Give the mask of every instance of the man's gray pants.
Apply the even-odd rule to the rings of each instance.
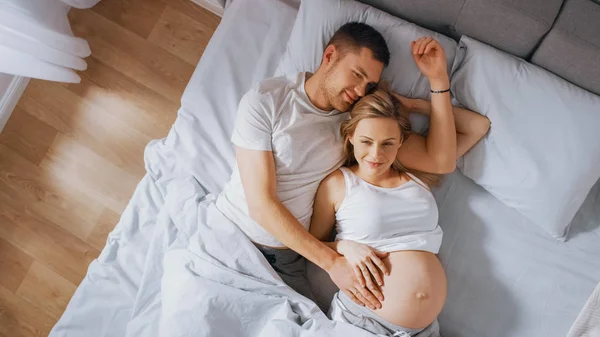
[[[273,268],[279,275],[285,283],[297,292],[309,299],[314,301],[314,297],[309,284],[306,274],[306,259],[296,252],[290,249],[278,249],[255,244]]]

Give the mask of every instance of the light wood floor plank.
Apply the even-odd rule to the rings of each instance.
[[[40,166],[42,170],[64,184],[73,186],[82,191],[96,201],[120,214],[125,208],[139,180],[143,175],[133,175],[118,167],[76,141],[69,137],[59,134],[55,139]]]
[[[165,7],[165,3],[158,0],[123,0],[117,1],[111,0],[107,1],[105,0],[99,2],[96,6],[92,7],[93,11],[137,34],[144,38],[147,38]]]
[[[88,265],[101,254],[97,249],[59,227],[48,224],[33,216],[25,213],[13,214],[8,214],[4,208],[0,218],[3,222],[0,228],[0,237],[7,241],[33,258],[51,268],[70,282],[74,284],[79,284],[85,275]]]
[[[61,227],[76,236],[85,239],[91,231],[105,206],[99,204],[92,198],[78,189],[75,185],[62,183],[56,179],[48,172],[28,161],[12,150],[4,145],[0,144],[0,190],[11,196],[11,203],[19,202],[22,207],[18,209],[24,212],[36,212],[43,215],[45,221]],[[1,209],[11,204],[0,204]]]
[[[193,66],[197,64],[203,52],[206,45],[202,41],[208,41],[220,21],[217,16],[207,11],[201,18],[201,23],[192,18],[169,6],[167,6],[154,29],[149,36],[148,40],[186,61]]]
[[[4,239],[0,238],[0,276],[0,285],[12,292],[16,292],[33,262],[33,259],[22,251]]]
[[[36,308],[1,286],[0,287],[0,333],[12,337],[40,337],[48,335],[54,323],[55,319],[43,311]]]
[[[5,192],[3,187],[0,191],[0,231],[0,237],[36,260],[45,264],[74,284],[79,284],[85,275],[89,263],[99,255],[99,250],[67,231],[45,220],[44,216],[30,210],[20,201]]]
[[[219,23],[221,19],[219,16],[189,0],[160,0],[169,6],[174,9],[192,18],[198,22],[203,23],[208,21],[212,22],[215,21]]]
[[[40,163],[57,133],[55,129],[51,127],[47,124],[30,115],[25,111],[21,111],[21,107],[17,106],[12,116],[3,130],[0,134],[0,143],[6,145],[33,163],[38,164]],[[23,132],[24,129],[29,129],[29,132]]]
[[[106,107],[98,104],[99,96],[105,99],[111,100],[101,89],[93,88],[87,91],[84,99],[58,83],[48,83],[37,80],[31,80],[25,92],[28,94],[22,97],[18,105],[30,114],[87,147],[114,164],[138,176],[142,176],[145,171],[143,161],[144,148],[152,138],[140,132],[135,128],[121,121],[119,117],[107,112],[110,106]]]
[[[70,90],[89,103],[99,107],[116,119],[126,124],[129,128],[137,130],[152,139],[165,137],[170,129],[176,117],[180,104],[171,102],[159,94],[145,86],[137,83],[121,73],[106,65],[92,56],[87,59],[88,69],[80,74],[82,78],[82,82],[78,84],[63,84]]]
[[[147,86],[173,102],[179,103],[182,93],[194,70],[193,66],[159,47],[149,43],[144,39],[92,11],[78,10],[72,9],[69,15],[74,33],[86,37],[91,46],[92,52],[95,58],[141,84]]]
[[[40,262],[34,261],[16,293],[19,297],[40,310],[47,313],[53,318],[58,320],[65,309],[69,301],[76,289],[76,286]]]

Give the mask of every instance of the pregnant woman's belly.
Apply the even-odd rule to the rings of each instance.
[[[441,311],[445,301],[447,292],[446,276],[442,266],[438,259],[433,253],[422,251],[398,251],[390,253],[384,261],[390,270],[390,275],[384,277],[384,284],[381,288],[385,299],[382,303],[382,308],[374,311],[379,316],[392,323],[406,328],[417,329],[426,327],[433,322]]]

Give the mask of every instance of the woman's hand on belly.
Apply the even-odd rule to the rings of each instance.
[[[369,289],[377,288],[379,291],[379,286],[383,285],[383,275],[389,275],[389,271],[382,259],[388,256],[388,253],[380,252],[367,245],[349,240],[339,240],[337,247],[338,253],[344,256],[352,267],[360,283],[364,288],[365,284]]]

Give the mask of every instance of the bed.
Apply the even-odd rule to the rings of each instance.
[[[213,303],[232,295],[231,288],[216,291],[218,295],[207,293],[176,268],[181,250],[199,234],[197,228],[177,226],[187,216],[210,216],[210,212],[202,213],[191,202],[210,198],[210,193],[218,193],[229,178],[234,162],[233,149],[229,141],[239,99],[252,85],[274,74],[285,49],[300,4],[299,0],[255,0],[229,2],[222,21],[206,49],[184,93],[177,119],[167,138],[150,142],[145,153],[146,175],[139,184],[134,195],[98,259],[91,263],[88,272],[50,336],[232,336],[234,316],[217,315],[218,303],[211,307],[211,313],[192,310],[203,303],[193,303],[184,311],[176,306],[186,306],[185,293],[169,290],[189,286],[187,293],[205,297]],[[439,255],[448,276],[448,300],[439,319],[443,336],[565,336],[600,278],[600,182],[595,185],[574,218],[568,242],[557,241],[457,171],[447,177],[434,193],[440,210],[440,224],[446,234]],[[261,321],[247,324],[255,329],[239,335],[332,335],[361,335],[351,327],[327,323],[323,315],[301,299],[296,299],[265,269],[258,279],[276,285],[278,296],[255,297],[245,288],[242,303],[250,303],[244,308],[229,308],[234,313],[268,310],[276,302],[278,308],[292,308],[279,312],[272,312]],[[326,303],[334,288],[324,273],[312,265],[309,269],[310,285],[319,290],[318,299]],[[198,247],[207,257],[194,260],[198,266],[209,261],[211,245]],[[254,292],[264,291],[266,283],[245,280],[244,287],[254,287]],[[249,250],[239,250],[239,259],[248,258],[264,266]],[[213,270],[205,279],[217,274],[221,264],[212,262],[206,268]],[[394,12],[384,1],[372,1],[373,5]],[[243,260],[233,259],[222,263],[226,268]],[[293,298],[281,305],[284,295]],[[290,312],[300,312],[298,317],[290,317]],[[186,313],[190,321],[180,320]],[[180,237],[178,230],[187,234]],[[179,253],[166,252],[179,249]]]

